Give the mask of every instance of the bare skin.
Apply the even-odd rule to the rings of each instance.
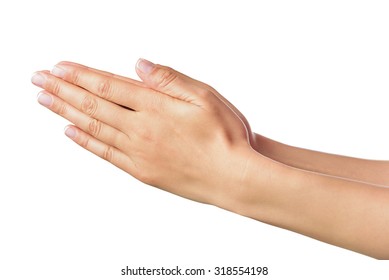
[[[368,183],[377,185],[378,186],[389,186],[389,161],[375,160],[369,160],[337,155],[314,151],[296,147],[289,146],[270,139],[258,134],[255,134],[255,149],[260,153],[275,160],[294,167],[302,169],[325,174]]]
[[[389,188],[382,187],[389,185],[388,162],[357,159],[321,153],[288,146],[252,133],[248,122],[240,112],[213,88],[166,67],[139,60],[136,70],[142,82],[68,62],[59,63],[52,71],[39,71],[33,78],[33,83],[45,90],[38,95],[38,102],[74,124],[66,129],[65,134],[82,147],[110,162],[145,183],[196,201],[207,203],[271,224],[284,228],[345,248],[380,259],[389,259]]]

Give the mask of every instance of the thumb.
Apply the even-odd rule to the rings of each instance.
[[[139,59],[136,65],[136,71],[138,75],[142,80],[146,86],[175,98],[192,103],[199,106],[203,106],[201,98],[215,96],[231,109],[244,123],[248,131],[251,142],[253,135],[249,123],[243,114],[223,96],[214,89],[208,85],[185,75],[171,68],[164,66],[154,64],[151,62],[144,59]]]
[[[198,86],[196,81],[169,67],[164,66],[156,64],[144,59],[139,59],[136,65],[136,71],[138,75],[145,84],[148,87],[168,95],[174,98],[193,103],[199,103],[195,101],[199,98],[199,97],[205,90]]]

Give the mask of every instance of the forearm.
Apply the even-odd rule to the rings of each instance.
[[[265,184],[263,179],[258,179],[259,171],[255,164],[251,165],[246,177],[247,195],[245,201],[237,211],[241,214],[273,225],[294,231],[328,243],[378,258],[389,259],[389,189],[305,171],[293,168],[275,162],[271,168],[273,172],[267,175],[268,180]]]
[[[365,182],[376,185],[389,186],[389,161],[368,160],[349,157],[325,153],[299,148],[286,145],[267,138],[261,135],[255,134],[255,149],[260,153],[274,160],[296,168],[349,179]]]

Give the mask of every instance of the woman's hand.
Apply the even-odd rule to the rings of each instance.
[[[388,189],[369,184],[290,167],[268,159],[251,149],[252,137],[247,121],[231,104],[212,88],[168,68],[140,60],[137,65],[137,71],[144,83],[71,63],[60,63],[50,72],[46,71],[38,72],[33,78],[33,83],[45,89],[37,98],[40,103],[71,122],[76,126],[69,126],[65,133],[82,147],[107,160],[144,182],[190,199],[212,204],[261,221],[298,232],[329,243],[379,258],[388,258],[389,237],[389,194]],[[324,158],[330,167],[335,158],[310,152],[301,153],[288,149],[281,149],[287,158],[296,158],[301,162],[315,154],[320,170]],[[336,159],[342,169],[352,163],[347,170],[355,173],[359,167],[367,166],[350,159]],[[380,164],[372,174],[386,172],[388,166]]]
[[[156,65],[144,60],[138,60],[136,71],[146,84],[72,63],[59,63],[51,72],[45,71],[38,72],[33,78],[34,84],[45,89],[38,95],[38,101],[51,110],[72,122],[75,126],[70,126],[65,130],[66,135],[84,148],[116,165],[141,181],[191,199],[221,206],[228,201],[235,203],[242,193],[241,181],[244,176],[252,151],[249,144],[251,133],[241,114],[226,100],[212,88],[166,67]]]

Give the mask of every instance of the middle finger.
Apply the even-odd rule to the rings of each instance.
[[[31,81],[36,85],[44,89],[68,103],[83,113],[91,117],[99,120],[117,129],[122,131],[125,129],[123,119],[124,118],[133,112],[118,105],[100,98],[81,88],[56,77],[52,75],[47,71],[36,72]]]

